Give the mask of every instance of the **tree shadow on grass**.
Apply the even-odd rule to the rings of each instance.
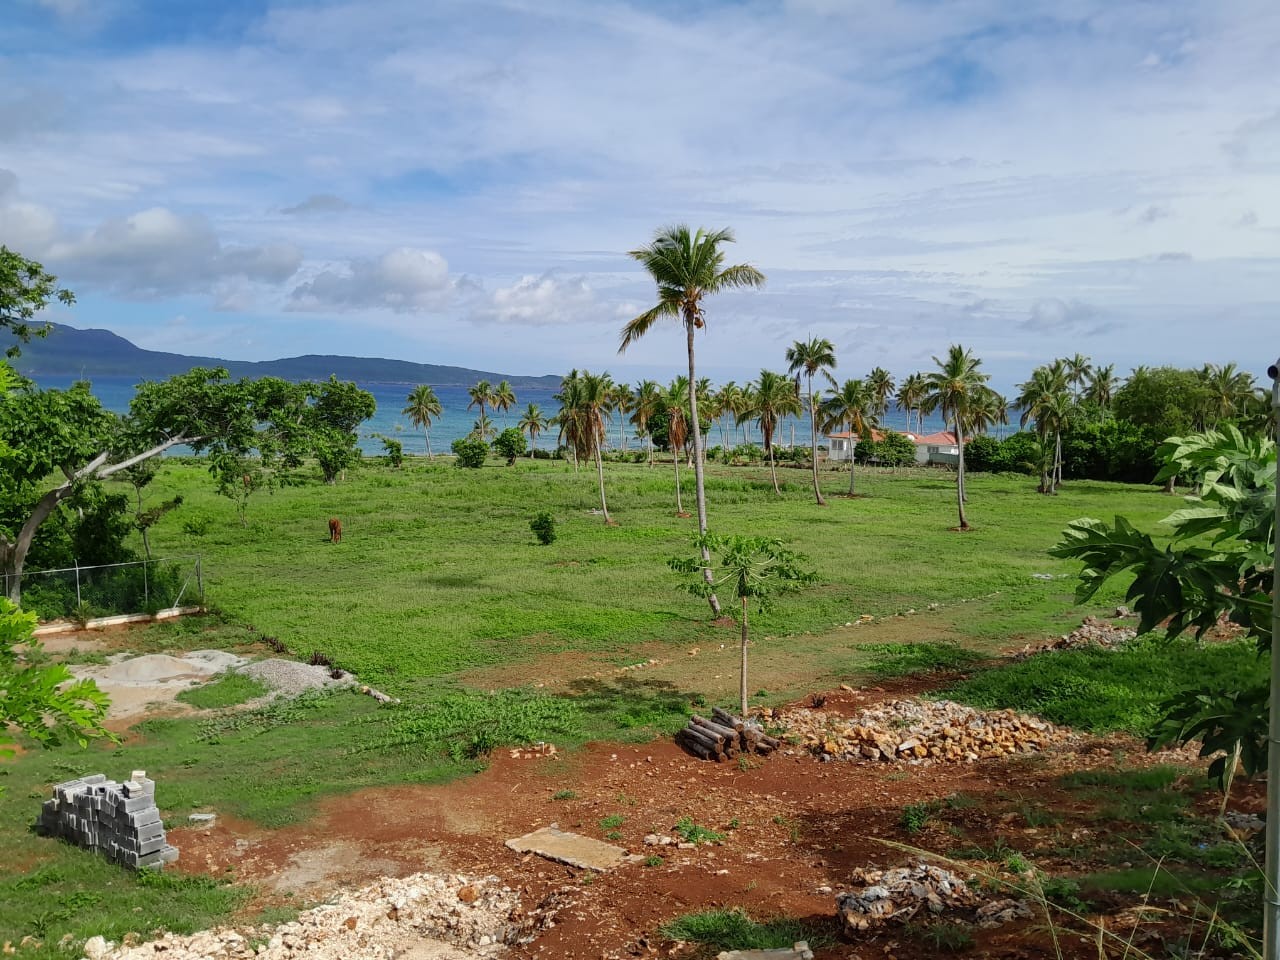
[[[581,678],[569,684],[570,696],[584,715],[586,731],[592,738],[625,736],[628,731],[635,735],[648,736],[673,733],[686,723],[695,703],[705,702],[703,696],[695,691],[682,690],[670,681],[629,677],[607,679]]]

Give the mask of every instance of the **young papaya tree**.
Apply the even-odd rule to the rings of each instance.
[[[748,683],[749,605],[753,600],[761,612],[768,609],[778,594],[795,591],[817,580],[816,574],[805,567],[803,556],[786,548],[780,539],[755,536],[703,534],[695,538],[694,545],[698,552],[695,556],[671,558],[668,563],[671,569],[691,578],[684,586],[690,593],[704,599],[720,587],[728,588],[739,601],[740,639],[740,714],[746,716],[748,708]],[[708,569],[706,557],[711,557],[711,579],[707,580],[703,572]]]
[[[1129,570],[1134,576],[1126,597],[1140,619],[1139,632],[1150,632],[1161,625],[1169,638],[1191,629],[1199,637],[1224,618],[1242,628],[1264,654],[1271,649],[1275,539],[1276,443],[1268,438],[1247,435],[1233,425],[1166,441],[1158,451],[1164,465],[1156,481],[1176,475],[1195,478],[1195,492],[1183,507],[1164,519],[1174,536],[1163,546],[1119,515],[1111,525],[1095,519],[1074,520],[1050,554],[1084,562],[1076,599],[1087,602],[1110,578]],[[1249,776],[1267,765],[1268,691],[1265,684],[1256,689],[1189,690],[1165,705],[1165,719],[1152,736],[1151,745],[1200,740],[1202,757],[1215,756],[1208,773],[1225,785],[1238,765]]]

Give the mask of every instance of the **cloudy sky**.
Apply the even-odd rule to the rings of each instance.
[[[652,302],[653,287],[626,253],[671,221],[734,229],[731,262],[750,261],[769,277],[765,290],[715,297],[699,350],[707,374],[747,379],[804,335],[830,337],[846,376],[883,364],[900,375],[925,366],[952,341],[972,347],[1002,386],[1023,379],[1031,364],[1078,351],[1118,366],[1235,360],[1259,375],[1280,350],[1280,10],[1275,0],[915,0],[779,0],[772,2],[553,0],[218,0],[0,0],[0,242],[44,262],[80,299],[51,318],[115,331],[146,347],[251,360],[327,351],[539,374],[586,366],[623,376],[675,373],[683,346],[673,325],[617,357],[619,325]]]

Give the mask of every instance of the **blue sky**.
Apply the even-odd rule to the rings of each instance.
[[[108,327],[147,347],[255,360],[318,351],[383,356],[536,374],[590,366],[622,377],[675,374],[682,352],[676,328],[656,331],[621,358],[615,354],[620,324],[647,306],[654,291],[626,253],[671,221],[735,229],[731,258],[756,264],[769,278],[765,290],[715,297],[699,356],[707,374],[746,380],[809,334],[831,338],[847,377],[882,364],[900,375],[924,368],[953,341],[972,347],[1003,387],[1021,380],[1035,363],[1078,351],[1118,366],[1236,361],[1259,375],[1278,350],[1280,333],[1280,6],[1270,0],[1009,2],[1005,0],[666,3],[315,0],[7,0],[0,28],[0,242],[42,261],[79,295],[78,305],[49,315],[77,326]]]

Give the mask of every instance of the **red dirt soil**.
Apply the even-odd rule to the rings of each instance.
[[[835,896],[853,867],[901,865],[910,855],[879,843],[883,839],[944,851],[957,841],[940,830],[907,836],[899,825],[903,806],[965,792],[979,802],[962,814],[968,836],[1032,851],[1051,829],[1023,828],[1007,810],[1010,795],[1052,799],[1068,830],[1072,803],[1053,783],[1065,770],[1110,764],[1112,750],[1123,746],[1131,762],[1148,762],[1133,741],[1114,739],[1078,744],[1075,751],[959,765],[906,766],[899,764],[821,762],[799,750],[751,760],[748,770],[731,761],[720,764],[697,761],[666,740],[639,746],[595,744],[573,755],[514,760],[502,749],[484,772],[448,785],[373,789],[329,799],[305,824],[274,830],[221,817],[211,829],[175,829],[169,836],[182,849],[181,870],[219,874],[231,870],[237,881],[258,884],[266,891],[257,905],[274,901],[286,888],[312,900],[384,876],[440,869],[495,875],[522,892],[527,907],[559,892],[561,910],[555,926],[512,954],[521,958],[610,958],[693,955],[693,946],[673,946],[655,933],[661,924],[683,913],[714,907],[742,907],[758,920],[784,916],[833,923]],[[618,843],[639,854],[664,857],[657,867],[633,863],[599,876],[507,850],[502,841],[553,823],[600,839],[603,817],[623,816]],[[973,958],[1098,957],[1096,944],[1068,934],[1056,952],[1044,918],[991,931],[974,931]],[[858,941],[816,951],[820,958],[921,958],[939,956],[938,948],[891,927]],[[643,845],[646,833],[671,835],[674,822],[688,815],[699,825],[728,833],[724,843],[685,850]],[[921,688],[919,681],[854,693],[841,690],[827,692],[826,708],[842,714]],[[553,799],[553,793],[573,790],[571,799]],[[1037,864],[1048,865],[1048,854],[1034,853]]]

